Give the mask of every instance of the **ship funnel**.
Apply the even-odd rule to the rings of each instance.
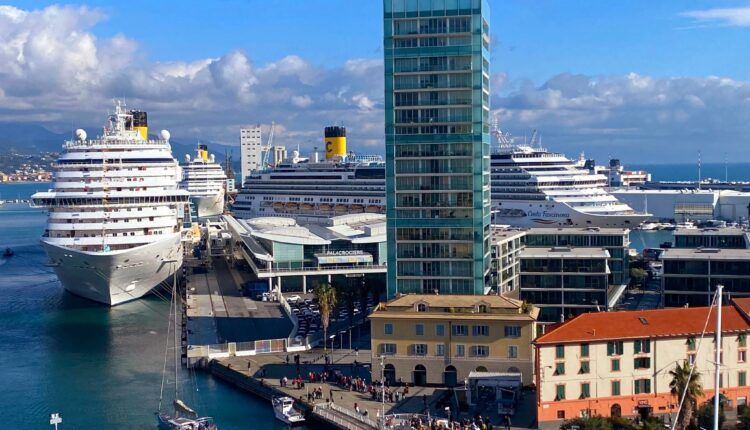
[[[331,126],[324,129],[324,137],[326,152],[325,158],[328,160],[339,157],[340,158],[346,156],[346,131],[345,127],[339,126]]]
[[[148,128],[147,113],[144,111],[139,111],[133,110],[129,112],[132,116],[132,124],[133,130],[138,131],[140,137],[144,140],[148,140]]]

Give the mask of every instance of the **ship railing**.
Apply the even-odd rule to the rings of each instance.
[[[411,424],[417,420],[423,424],[429,425],[431,417],[423,414],[403,413],[398,414],[390,414],[386,415],[381,418],[377,428],[383,430],[402,430],[400,429],[409,430],[416,427]]]

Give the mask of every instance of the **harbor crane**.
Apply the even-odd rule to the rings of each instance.
[[[270,153],[272,152],[272,148],[274,136],[275,128],[275,123],[276,122],[272,121],[266,145],[264,150],[262,164],[263,168],[267,168],[269,165],[269,161]]]

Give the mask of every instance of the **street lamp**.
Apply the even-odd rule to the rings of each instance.
[[[62,419],[59,413],[54,413],[50,415],[50,425],[52,425],[56,428],[54,429],[57,430],[60,423],[62,423]]]
[[[381,354],[380,358],[381,370],[381,387],[382,393],[381,397],[382,407],[381,419],[385,422],[385,390],[384,367],[384,360],[385,356]]]

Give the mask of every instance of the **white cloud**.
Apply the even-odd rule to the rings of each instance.
[[[123,35],[98,40],[91,29],[106,18],[101,12],[84,7],[55,6],[27,11],[2,5],[0,17],[0,122],[34,122],[60,128],[100,125],[113,98],[122,98],[131,106],[149,111],[152,127],[170,129],[174,137],[188,143],[200,139],[236,145],[239,125],[277,122],[275,143],[302,147],[303,152],[321,144],[323,126],[344,122],[347,127],[351,148],[383,153],[383,64],[379,59],[352,59],[335,68],[323,68],[292,54],[269,64],[255,65],[248,53],[237,50],[216,58],[206,58],[188,62],[151,62],[139,56],[143,51],[138,42]],[[573,155],[582,150],[595,154],[616,154],[624,159],[649,160],[690,159],[699,147],[721,147],[718,157],[725,152],[746,160],[750,137],[750,82],[721,77],[658,78],[636,73],[615,76],[557,75],[540,85],[513,78],[501,72],[492,75],[492,106],[503,128],[522,135],[537,127],[549,147]]]
[[[689,11],[679,14],[685,17],[691,18],[698,22],[705,23],[716,23],[724,25],[742,27],[746,27],[750,26],[750,7],[739,7],[735,8],[716,8],[710,9]]]
[[[748,159],[747,146],[750,141],[750,82],[716,77],[691,77],[657,78],[630,73],[626,75],[593,77],[583,75],[561,74],[538,86],[523,81],[508,83],[514,88],[501,95],[494,95],[492,106],[501,126],[519,135],[537,127],[547,136],[547,140],[553,148],[571,154],[586,150],[598,155],[617,154],[622,158],[657,161],[681,160],[690,159],[699,148],[715,144],[723,149],[716,154],[718,160],[725,151],[742,159]]]
[[[289,55],[269,64],[256,67],[247,53],[236,50],[219,57],[192,61],[150,62],[141,57],[139,43],[122,34],[106,39],[95,38],[92,28],[106,19],[102,12],[84,7],[54,6],[33,10],[23,10],[10,6],[0,7],[0,121],[43,122],[52,127],[73,123],[82,126],[99,125],[113,98],[122,98],[130,106],[148,110],[153,126],[170,128],[175,139],[191,140],[199,138],[236,145],[239,125],[277,121],[277,143],[294,145],[320,141],[324,126],[340,122],[348,124],[351,145],[355,148],[382,139],[382,61],[369,59],[351,59],[338,68],[320,68],[298,56]]]

